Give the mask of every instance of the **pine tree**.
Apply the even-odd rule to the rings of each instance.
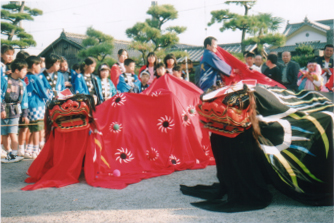
[[[255,16],[256,20],[255,25],[250,28],[248,32],[253,36],[243,41],[243,45],[257,44],[257,48],[261,55],[264,57],[266,56],[264,52],[264,44],[268,44],[272,46],[276,46],[279,47],[284,45],[286,40],[284,35],[277,32],[279,28],[283,21],[283,19],[279,17],[273,17],[271,14],[267,13],[259,13],[259,14]]]
[[[228,10],[220,10],[212,11],[211,13],[212,17],[210,22],[207,24],[210,26],[217,22],[218,23],[222,23],[222,27],[220,29],[221,32],[225,32],[223,31],[230,29],[234,31],[238,29],[242,32],[241,41],[241,50],[243,54],[245,51],[245,46],[243,43],[244,40],[247,32],[254,24],[254,17],[248,15],[249,10],[255,5],[255,1],[227,1],[224,3],[228,5],[230,4],[234,4],[239,5],[244,7],[245,9],[244,15],[238,15],[240,14],[233,13]]]
[[[257,15],[248,15],[249,10],[255,5],[255,1],[227,1],[226,4],[234,4],[244,6],[245,10],[244,15],[240,15],[236,13],[233,13],[228,10],[219,10],[211,12],[212,17],[210,23],[208,23],[209,26],[215,23],[222,23],[222,27],[220,29],[221,32],[223,32],[230,29],[234,31],[238,29],[238,30],[242,31],[241,41],[242,53],[246,52],[245,51],[245,46],[251,44],[257,44],[258,49],[264,57],[264,51],[263,44],[269,44],[273,46],[280,46],[284,45],[285,41],[285,37],[281,34],[275,33],[278,29],[283,20],[278,17],[274,17],[270,14],[264,13],[260,13]],[[252,37],[246,39],[246,34],[250,34]]]
[[[27,48],[31,46],[36,46],[36,42],[34,41],[33,36],[25,32],[25,30],[20,26],[20,22],[25,20],[34,21],[33,16],[38,16],[43,14],[43,11],[36,9],[32,9],[26,6],[24,1],[20,2],[12,2],[12,1],[8,4],[2,5],[1,16],[2,21],[1,22],[1,34],[7,36],[7,39],[1,39],[2,43],[5,44],[11,45],[15,48],[19,49],[23,49]]]
[[[173,5],[167,5],[158,6],[158,5],[151,6],[146,13],[152,17],[144,22],[139,22],[135,24],[132,28],[128,28],[126,31],[127,36],[133,40],[130,46],[133,49],[140,51],[142,54],[142,61],[145,61],[148,53],[153,51],[157,53],[158,58],[162,58],[167,50],[172,46],[178,43],[179,39],[177,35],[183,33],[186,29],[186,27],[176,26],[170,26],[164,29],[163,26],[169,21],[177,19],[178,13]],[[184,56],[186,54],[183,52],[177,52],[173,51],[174,55],[178,57]]]
[[[84,48],[78,52],[78,57],[83,59],[90,56],[91,57],[95,58],[97,61],[97,66],[104,62],[108,64],[110,66],[117,61],[113,60],[110,55],[112,54],[114,46],[114,42],[113,44],[114,39],[112,36],[105,34],[100,31],[96,30],[91,27],[89,27],[86,32],[87,38],[85,38],[82,42],[82,44]]]

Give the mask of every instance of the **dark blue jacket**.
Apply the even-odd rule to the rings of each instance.
[[[221,73],[225,75],[230,76],[231,71],[231,67],[225,62],[218,57],[217,55],[210,51],[206,49],[204,51],[202,60],[200,64],[200,75],[199,86],[204,92],[212,86],[216,85],[216,81],[221,79],[220,75]]]

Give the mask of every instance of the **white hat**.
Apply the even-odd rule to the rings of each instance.
[[[148,74],[146,75],[150,76],[150,73],[146,70],[145,70],[141,72],[140,77],[141,78],[143,74]]]

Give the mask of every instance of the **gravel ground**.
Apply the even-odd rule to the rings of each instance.
[[[206,211],[190,206],[191,202],[201,201],[199,199],[182,195],[179,189],[180,184],[192,185],[201,184],[210,184],[217,181],[215,175],[216,171],[214,165],[200,170],[191,170],[176,172],[170,175],[144,180],[136,184],[130,185],[122,190],[114,190],[92,187],[86,184],[84,176],[80,176],[80,183],[61,188],[50,188],[33,191],[23,191],[19,190],[26,185],[23,181],[27,177],[25,173],[32,161],[26,160],[18,163],[8,164],[1,164],[1,222],[99,222],[192,222],[203,222],[207,223],[214,222],[267,222],[333,222],[333,207],[310,207],[297,202],[276,191],[273,187],[270,188],[274,196],[272,204],[263,210],[238,213],[219,213]]]

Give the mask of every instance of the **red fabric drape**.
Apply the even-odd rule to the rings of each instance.
[[[122,73],[118,65],[119,64],[115,64],[111,67],[110,74],[110,78],[114,85],[115,85],[115,86],[117,90],[117,86],[119,81],[119,77],[121,74]]]
[[[333,68],[329,68],[329,70],[330,70],[332,74],[327,82],[326,84],[325,82],[325,86],[330,90],[332,90],[334,82],[334,69]]]
[[[126,93],[117,95],[98,106],[94,116],[101,131],[88,129],[66,133],[61,133],[56,130],[50,137],[40,154],[30,167],[27,173],[30,177],[26,179],[26,183],[36,183],[23,188],[23,190],[33,190],[46,187],[61,187],[71,184],[77,183],[82,169],[82,161],[85,160],[84,165],[85,178],[89,185],[108,188],[121,189],[132,183],[136,183],[143,179],[169,174],[177,170],[205,168],[208,164],[214,164],[208,132],[200,127],[198,115],[195,108],[199,101],[199,97],[202,91],[192,84],[167,74],[158,80],[142,94]],[[119,177],[113,175],[115,170],[120,171]]]
[[[36,183],[22,188],[22,190],[32,190],[49,187],[61,187],[80,182],[78,181],[83,165],[83,160],[85,160],[84,164],[85,176],[87,183],[93,186],[97,186],[109,188],[124,188],[124,183],[112,180],[114,177],[112,174],[114,169],[111,162],[108,161],[108,157],[105,150],[103,140],[100,134],[98,134],[96,130],[95,133],[90,129],[87,129],[78,131],[66,133],[62,133],[55,131],[50,137],[40,154],[31,165],[27,172],[29,177],[24,181],[28,183]],[[132,180],[129,182],[133,183],[136,182]]]
[[[200,128],[199,120],[195,108],[198,103],[201,90],[191,83],[181,80],[167,74],[160,78],[151,86],[141,94],[126,93],[118,94],[111,99],[98,106],[95,116],[103,134],[105,145],[108,151],[109,159],[114,161],[122,174],[134,178],[148,178],[172,173],[177,170],[204,168],[209,164],[214,164],[214,162],[211,150],[208,132]]]
[[[231,76],[230,77],[226,76],[223,76],[225,84],[225,85],[229,85],[234,84],[240,81],[241,80],[253,79],[257,80],[257,83],[272,86],[277,86],[285,89],[287,88],[283,85],[271,79],[263,74],[259,72],[254,70],[250,70],[245,63],[244,63],[220,47],[217,47],[217,50],[216,55],[230,65],[232,68]],[[234,71],[235,69],[239,69],[239,73],[235,73]]]

